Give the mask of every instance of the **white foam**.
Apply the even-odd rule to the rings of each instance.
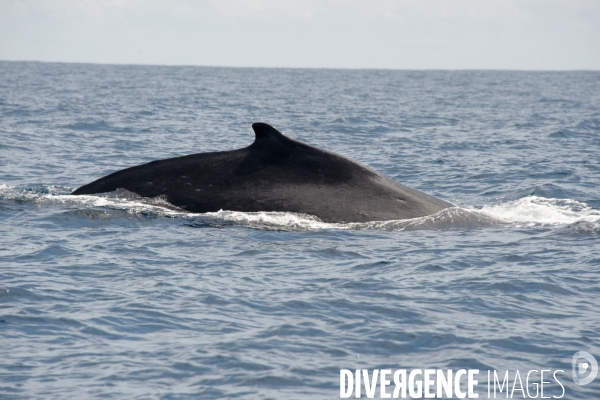
[[[569,199],[551,199],[534,196],[529,196],[515,201],[502,204],[485,206],[478,210],[479,212],[504,222],[516,224],[524,224],[529,226],[538,225],[567,225],[582,221],[589,222],[600,222],[600,210],[595,210],[591,208],[585,203]]]
[[[241,212],[221,210],[215,213],[195,214],[197,216],[208,217],[247,226],[269,228],[276,229],[309,230],[329,228],[340,226],[340,224],[330,224],[322,222],[319,218],[311,215],[286,212]]]
[[[161,217],[204,220],[233,223],[239,225],[267,229],[302,230],[335,229],[347,229],[358,230],[369,229],[394,231],[427,229],[431,230],[470,229],[503,224],[532,226],[541,225],[567,225],[583,222],[591,223],[595,226],[600,223],[600,212],[579,201],[567,199],[550,199],[532,196],[506,203],[484,206],[480,209],[456,207],[446,209],[432,215],[408,220],[339,224],[326,223],[312,215],[284,212],[251,212],[221,211],[201,214],[190,213],[174,207],[162,199],[145,199],[140,197],[122,196],[113,194],[108,197],[88,195],[72,196],[70,188],[47,186],[35,189],[17,189],[0,183],[0,199],[53,204],[59,204],[73,208],[105,208],[121,210],[131,214],[146,215]]]
[[[137,199],[133,199],[126,197],[108,197],[88,195],[82,195],[74,196],[70,195],[71,190],[67,188],[52,186],[46,186],[35,189],[18,189],[2,184],[0,187],[0,199],[21,201],[39,203],[64,205],[68,207],[79,207],[90,208],[94,207],[116,209],[125,211],[132,214],[155,214],[159,216],[166,216],[170,217],[181,216],[186,216],[190,214],[183,211],[175,210],[166,203],[162,205],[160,201],[152,200],[146,201],[142,198]]]

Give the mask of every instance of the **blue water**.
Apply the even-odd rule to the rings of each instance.
[[[571,380],[571,356],[581,350],[600,356],[600,72],[410,71],[264,69],[95,65],[0,62],[0,399],[133,398],[338,399],[340,369],[479,368],[484,383],[486,370],[560,369],[567,399],[600,399],[600,377],[583,387]],[[429,218],[400,222],[339,225],[325,224],[308,216],[280,213],[238,213],[186,214],[159,202],[120,196],[68,196],[74,188],[120,169],[162,158],[243,147],[253,142],[252,122],[268,122],[292,138],[350,157],[402,183],[460,206]],[[550,384],[545,395],[560,395],[560,387]]]

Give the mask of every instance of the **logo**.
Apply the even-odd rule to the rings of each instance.
[[[572,361],[572,375],[574,383],[580,385],[586,385],[592,382],[596,378],[598,371],[598,364],[595,358],[590,353],[583,351],[579,351],[574,354]]]
[[[388,369],[358,369],[354,371],[346,369],[340,369],[340,398],[345,399],[352,397],[362,398],[363,394],[368,398],[400,398],[405,399],[440,398],[479,398],[485,389],[478,386],[480,382],[485,384],[478,376],[481,370],[469,369],[461,369],[457,371],[436,369],[415,369],[411,370],[403,369],[394,370]],[[512,398],[538,398],[547,399],[552,398],[563,399],[566,390],[556,375],[564,370],[539,369],[526,371],[512,370],[506,370],[504,375],[495,370],[487,370],[487,399],[501,397]],[[557,386],[561,387],[562,393],[558,395]],[[556,385],[552,385],[552,378],[556,381]]]

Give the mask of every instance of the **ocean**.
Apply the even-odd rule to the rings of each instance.
[[[544,395],[573,399],[600,399],[600,376],[587,385],[577,385],[572,377],[572,355],[581,350],[600,358],[600,72],[420,71],[236,68],[0,62],[0,399],[114,398],[119,399],[339,399],[341,370],[479,369],[478,398],[487,398],[487,371],[509,372],[508,386],[513,390],[517,370],[532,396],[539,374],[525,382],[528,371],[563,371],[545,377]],[[118,170],[158,159],[245,147],[254,141],[251,123],[267,122],[294,139],[347,156],[399,182],[458,205],[435,215],[412,220],[330,225],[310,216],[287,213],[244,213],[228,211],[192,215],[159,202],[116,195],[69,196],[75,188]],[[513,398],[525,398],[517,383]]]

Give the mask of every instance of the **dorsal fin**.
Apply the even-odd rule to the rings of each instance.
[[[255,133],[255,140],[257,141],[261,139],[276,138],[281,139],[285,137],[282,133],[273,127],[265,123],[258,122],[251,125]]]

